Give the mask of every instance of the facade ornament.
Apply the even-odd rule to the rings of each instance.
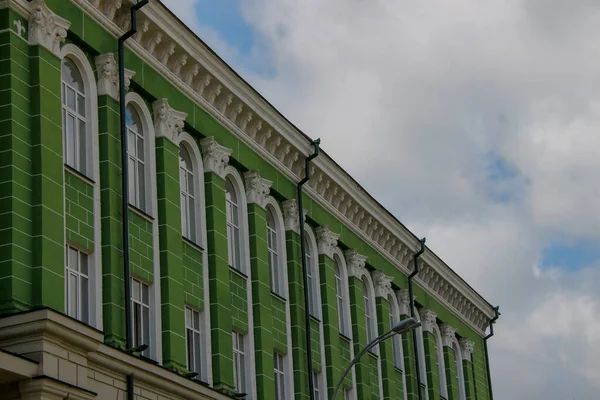
[[[184,123],[187,113],[177,111],[170,107],[168,103],[168,100],[163,98],[155,101],[153,104],[155,131],[157,138],[162,137],[169,139],[173,143],[177,145],[179,144],[179,137],[184,127]]]
[[[194,64],[187,65],[189,66],[182,70],[182,80],[189,86],[191,86],[193,81],[195,77],[199,74],[201,66],[197,63],[192,63]]]
[[[244,175],[246,190],[246,195],[248,204],[256,204],[264,209],[267,204],[272,184],[272,182],[261,177],[258,171],[246,171]]]
[[[113,53],[108,53],[97,56],[95,59],[96,67],[98,74],[98,96],[107,95],[118,101],[120,96],[119,91],[119,79],[118,66]],[[136,72],[126,69],[125,72],[125,91],[128,91],[132,79]]]
[[[300,233],[299,224],[299,210],[298,205],[296,199],[291,199],[283,202],[284,215],[285,229],[287,231],[293,231],[299,234]]]
[[[421,316],[422,328],[424,332],[427,332],[434,333],[434,327],[436,324],[437,315],[438,314],[433,311],[429,310],[423,310],[420,315]]]
[[[29,22],[29,34],[28,38],[31,45],[40,45],[48,50],[55,55],[59,57],[61,43],[64,42],[67,36],[67,31],[70,27],[71,23],[67,20],[57,15],[46,5],[44,0],[33,0],[31,8],[31,14]]]
[[[114,20],[117,10],[121,8],[122,6],[122,0],[108,0],[104,2],[104,7],[103,11],[106,16],[111,20]]]
[[[400,315],[405,315],[409,316],[411,315],[410,310],[410,294],[408,289],[403,289],[396,291],[396,294],[398,299],[400,311]],[[413,301],[416,300],[417,296],[413,296]]]
[[[333,259],[334,250],[337,246],[338,239],[340,235],[331,231],[327,226],[320,226],[315,229],[318,251],[319,255],[323,254]]]
[[[349,249],[344,252],[348,269],[349,276],[354,277],[361,279],[363,275],[368,274],[365,266],[367,257],[358,253],[357,249]]]
[[[462,359],[468,361],[472,361],[472,354],[474,350],[474,342],[471,341],[465,338],[460,338],[459,343],[461,350],[462,355]]]
[[[442,339],[443,346],[450,347],[452,347],[453,343],[455,339],[456,328],[454,328],[448,324],[446,323],[445,323],[440,325],[440,331]]]
[[[202,148],[205,172],[213,172],[215,173],[223,178],[225,177],[225,168],[227,167],[232,150],[225,147],[217,143],[214,137],[209,137],[201,140],[200,143]]]
[[[382,297],[387,299],[388,295],[393,292],[391,287],[391,283],[395,277],[385,275],[383,271],[376,270],[372,273],[372,277],[374,282],[375,289],[375,293],[376,297]]]

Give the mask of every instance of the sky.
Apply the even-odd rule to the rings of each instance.
[[[600,134],[600,3],[596,0],[456,0],[450,1],[410,0],[163,0],[179,17],[290,120],[312,138],[322,138],[322,147],[417,236],[426,236],[428,245],[492,304],[499,304],[502,315],[489,343],[495,399],[584,400],[599,398],[600,384]]]

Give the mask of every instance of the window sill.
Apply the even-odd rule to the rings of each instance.
[[[282,296],[271,290],[271,295],[276,298],[285,303],[286,301],[287,303],[287,299],[286,299]]]
[[[204,248],[203,248],[194,242],[190,240],[184,236],[182,236],[182,239],[184,243],[203,253],[205,251]]]
[[[313,315],[310,315],[310,319],[320,324],[321,322],[321,320],[317,317]]]
[[[402,369],[396,366],[394,366],[395,371],[399,372],[400,374],[404,374],[404,373]]]
[[[66,164],[64,164],[64,169],[71,174],[83,181],[93,186],[97,183],[96,182],[84,174],[80,172],[74,168]]]
[[[230,271],[234,272],[237,275],[247,280],[248,278],[248,276],[244,273],[237,269],[231,266],[229,266]]]
[[[352,341],[352,339],[344,334],[340,332],[339,335],[342,338],[351,343]]]
[[[149,222],[153,223],[154,222],[154,218],[148,214],[130,203],[129,206],[129,210],[130,210],[137,214],[141,217],[145,219]]]

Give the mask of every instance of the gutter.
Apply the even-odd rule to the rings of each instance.
[[[298,183],[297,188],[299,215],[299,223],[301,247],[301,251],[303,274],[303,287],[305,304],[305,332],[307,347],[307,355],[309,391],[311,400],[315,400],[312,362],[312,351],[310,317],[310,303],[308,285],[308,281],[306,259],[305,233],[304,226],[304,218],[303,199],[302,186],[310,180],[310,162],[319,155],[320,138],[311,142],[314,146],[314,153],[305,159],[305,177]]]
[[[119,79],[121,147],[122,177],[122,225],[124,263],[125,299],[126,322],[125,320],[126,334],[126,348],[128,352],[133,352],[133,334],[131,316],[132,316],[131,293],[131,277],[129,247],[129,222],[128,213],[129,209],[128,150],[128,137],[126,127],[125,72],[124,47],[125,42],[137,32],[137,11],[147,4],[150,0],[141,0],[131,7],[131,29],[118,39]],[[130,373],[127,377],[127,400],[134,400],[134,375]]]
[[[413,290],[412,279],[419,273],[418,259],[425,250],[425,245],[426,239],[424,238],[419,240],[420,244],[420,250],[416,252],[413,257],[414,269],[408,278],[409,300],[411,317],[415,317],[414,301],[413,296]],[[418,399],[422,400],[421,385],[421,379],[427,377],[420,377],[420,368],[417,345],[417,330],[413,330],[412,333],[413,341],[413,345],[415,364],[417,380],[417,386]]]
[[[494,307],[495,316],[490,321],[490,333],[484,337],[484,348],[486,365],[488,384],[489,396],[489,400],[493,400],[492,382],[491,377],[489,359],[488,349],[487,342],[494,334],[493,326],[496,321],[500,315],[499,310],[499,306]]]

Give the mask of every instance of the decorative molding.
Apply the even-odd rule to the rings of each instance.
[[[427,332],[434,333],[434,327],[436,324],[437,315],[438,314],[433,311],[425,309],[426,310],[421,311],[420,315],[422,324],[422,328],[424,332]]]
[[[166,138],[176,145],[179,145],[179,137],[184,127],[184,123],[187,116],[187,113],[174,110],[168,103],[166,98],[156,100],[153,104],[155,132],[156,139],[162,137]]]
[[[118,66],[113,53],[106,53],[95,57],[95,61],[98,77],[97,87],[99,96],[107,95],[118,101],[120,97],[119,84],[119,77]],[[128,92],[132,77],[135,75],[135,71],[125,69],[125,91]]]
[[[380,297],[387,298],[388,294],[393,293],[391,286],[391,282],[393,281],[394,277],[385,275],[383,271],[376,271],[372,272],[372,276],[374,283],[375,289],[375,293],[376,297]]]
[[[325,255],[332,259],[333,259],[333,254],[338,242],[340,235],[331,231],[327,226],[320,226],[316,228],[316,237],[317,241],[318,253]]]
[[[450,347],[452,347],[453,342],[456,340],[455,332],[456,334],[456,328],[454,328],[448,324],[444,323],[440,325],[440,331],[442,339],[443,346]]]
[[[71,22],[57,15],[46,5],[44,0],[34,0],[31,4],[31,13],[29,23],[29,41],[31,45],[40,45],[59,57],[61,43],[64,42],[67,36],[67,30],[70,28]]]
[[[465,338],[460,338],[459,343],[461,350],[462,355],[462,359],[468,361],[472,361],[472,354],[474,350],[475,345],[474,342],[469,340]]]
[[[200,143],[202,149],[205,172],[213,172],[223,178],[225,177],[225,168],[227,167],[232,150],[218,144],[213,136],[200,140]]]
[[[267,204],[272,184],[272,182],[261,177],[258,171],[248,171],[244,173],[244,177],[246,189],[246,195],[248,204],[256,204],[264,209]]]
[[[304,161],[307,155],[312,153],[312,146],[301,133],[235,73],[192,33],[182,28],[181,23],[158,2],[151,2],[137,13],[143,27],[127,45],[145,61],[226,128],[235,136],[273,165],[290,180],[297,181],[304,176]],[[409,263],[419,244],[418,239],[403,225],[381,206],[325,153],[313,162],[313,177],[306,186],[306,193],[380,253],[404,274],[410,273]],[[495,315],[492,306],[434,254],[427,250],[421,259],[423,270],[432,270],[439,276],[437,285],[421,277],[425,275],[423,271],[414,279],[422,288],[483,336],[491,318]],[[88,12],[113,35],[118,35],[129,26],[123,22],[119,27],[110,16],[111,8],[105,5],[119,0],[72,0]],[[439,290],[440,283],[446,283],[452,290]],[[231,104],[223,108],[223,98],[231,99]],[[122,8],[132,7],[127,1],[123,3]],[[181,62],[187,53],[185,66]]]
[[[395,292],[398,300],[400,311],[399,309],[400,315],[405,315],[409,316],[411,315],[410,310],[410,294],[408,289],[402,289]],[[416,296],[413,296],[413,300],[416,299]]]
[[[344,252],[345,257],[348,270],[348,275],[357,278],[362,279],[362,276],[368,274],[365,265],[368,257],[360,254],[358,252],[356,249],[349,249]]]
[[[299,211],[297,201],[296,199],[291,199],[283,202],[284,215],[285,231],[293,231],[299,234],[300,233],[299,222]]]

